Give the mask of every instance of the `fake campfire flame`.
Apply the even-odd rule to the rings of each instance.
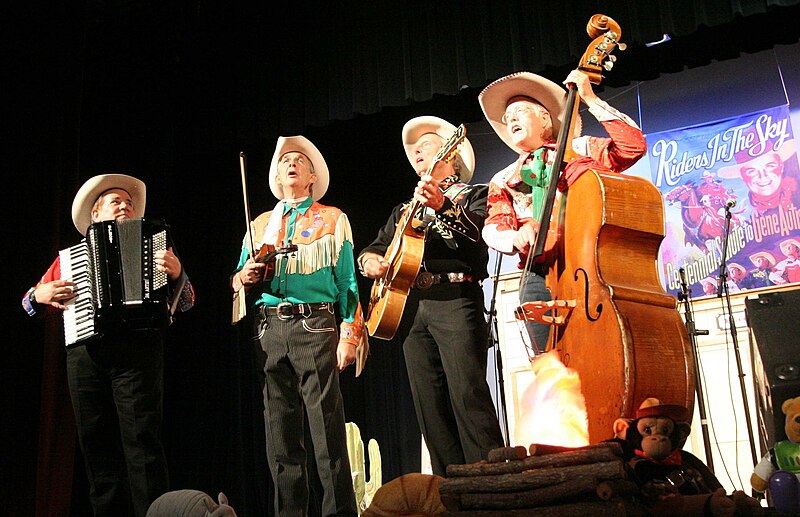
[[[569,447],[579,447],[588,445],[588,424],[585,400],[581,392],[580,381],[577,372],[568,368],[560,361],[556,350],[538,356],[532,361],[533,379],[524,392],[520,401],[521,412],[515,430],[515,444],[526,445],[533,443],[555,445]]]

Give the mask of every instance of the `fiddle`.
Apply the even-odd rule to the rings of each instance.
[[[254,262],[265,264],[264,274],[261,281],[269,281],[273,279],[275,275],[276,264],[278,255],[296,252],[298,249],[297,245],[290,245],[278,248],[271,244],[262,244],[262,245],[257,253],[253,258]]]

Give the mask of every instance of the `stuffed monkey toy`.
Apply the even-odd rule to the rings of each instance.
[[[730,497],[708,467],[692,454],[681,449],[691,430],[687,409],[681,406],[661,404],[657,399],[646,399],[637,411],[635,419],[617,419],[614,424],[615,441],[621,443],[628,472],[639,487],[644,501],[654,516],[705,516],[762,515],[763,511],[758,501],[737,490]]]

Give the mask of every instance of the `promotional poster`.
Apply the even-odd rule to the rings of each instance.
[[[727,286],[730,293],[800,282],[800,192],[797,185],[800,178],[796,141],[793,137],[788,105],[702,125],[647,135],[652,180],[664,198],[666,221],[666,235],[660,250],[662,279],[666,290],[675,296],[681,289],[681,272],[694,297],[717,295],[719,289],[723,250],[726,250]]]

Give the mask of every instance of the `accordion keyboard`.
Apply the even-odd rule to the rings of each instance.
[[[94,306],[92,301],[88,246],[83,242],[59,252],[61,272],[61,279],[76,282],[75,292],[78,296],[65,303],[68,308],[63,313],[65,342],[68,347],[95,335],[94,316]]]

